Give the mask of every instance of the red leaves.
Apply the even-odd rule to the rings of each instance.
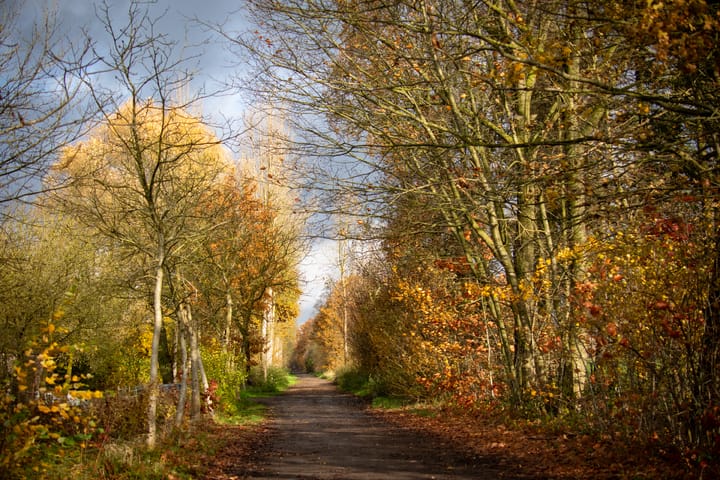
[[[657,237],[666,237],[671,240],[678,242],[684,242],[688,241],[690,235],[693,231],[693,226],[680,218],[671,216],[669,217],[663,216],[661,217],[655,216],[649,225],[644,226],[642,230],[645,234]]]
[[[438,268],[448,270],[457,274],[466,275],[470,273],[471,267],[466,257],[452,257],[454,258],[438,259],[434,261],[434,265]],[[469,230],[466,235],[469,237]]]
[[[670,305],[667,301],[663,300],[659,300],[650,305],[649,309],[662,310],[670,310],[671,306]]]
[[[605,327],[606,333],[611,337],[617,337],[618,333],[617,329],[617,325],[613,322],[609,322]]]

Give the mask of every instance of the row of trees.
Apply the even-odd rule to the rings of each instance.
[[[297,149],[313,182],[323,187],[327,209],[359,217],[358,227],[345,236],[374,239],[375,255],[356,265],[354,275],[339,282],[305,336],[308,349],[323,366],[337,366],[343,308],[350,312],[349,333],[353,364],[389,392],[412,396],[441,395],[463,404],[498,400],[532,414],[574,414],[598,428],[714,450],[720,447],[719,315],[720,229],[718,214],[718,51],[719,13],[714,3],[698,0],[618,2],[610,0],[506,1],[396,1],[277,0],[249,2],[260,29],[235,41],[253,60],[260,83],[254,92],[289,106],[298,132]],[[330,155],[338,159],[329,166],[317,160]]]
[[[290,211],[289,193],[272,183],[266,167],[280,168],[281,159],[272,143],[257,144],[236,162],[225,145],[240,138],[240,133],[212,125],[201,117],[201,96],[190,96],[192,76],[187,59],[175,58],[174,44],[157,30],[144,2],[131,2],[122,26],[106,4],[98,9],[98,17],[108,35],[107,44],[90,38],[83,48],[54,45],[50,21],[24,42],[11,17],[1,24],[2,85],[0,89],[2,157],[0,176],[4,208],[0,232],[2,303],[0,318],[4,334],[0,343],[3,420],[0,471],[11,476],[48,437],[43,415],[57,412],[43,403],[46,394],[58,398],[85,385],[101,391],[142,387],[147,396],[147,438],[150,448],[156,444],[160,384],[181,383],[173,426],[182,428],[188,394],[193,418],[201,412],[202,394],[208,390],[208,378],[220,381],[219,390],[232,403],[253,365],[282,365],[293,334],[299,294],[296,266],[302,251],[299,220]],[[18,441],[19,424],[29,426]]]

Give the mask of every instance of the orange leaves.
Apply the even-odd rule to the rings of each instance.
[[[616,323],[614,322],[608,322],[605,327],[605,330],[607,334],[611,337],[617,337],[618,333],[618,328]]]
[[[425,389],[425,394],[447,398],[457,405],[469,406],[475,404],[482,395],[492,396],[489,374],[492,368],[487,363],[486,319],[476,310],[475,300],[485,295],[499,294],[470,281],[460,283],[449,281],[453,278],[446,273],[448,265],[440,264],[440,271],[433,268],[422,269],[416,274],[408,272],[407,277],[396,277],[391,284],[393,303],[406,319],[402,336],[404,362],[407,363],[406,369],[414,373],[416,382]]]

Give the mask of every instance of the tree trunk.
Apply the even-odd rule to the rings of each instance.
[[[157,408],[159,393],[159,385],[158,381],[159,365],[158,361],[160,341],[163,323],[162,300],[162,293],[164,278],[164,252],[161,247],[157,262],[154,295],[154,323],[151,352],[149,388],[147,418],[148,424],[148,430],[147,445],[150,450],[155,448],[157,437]]]
[[[233,301],[231,292],[228,290],[226,293],[226,304],[225,327],[223,349],[224,353],[228,354],[230,350],[231,340],[232,317],[233,315]]]
[[[239,327],[241,338],[242,354],[244,362],[245,377],[244,382],[246,383],[250,376],[250,372],[252,363],[252,343],[250,337],[250,325],[252,320],[250,315],[244,316],[243,320]]]
[[[274,300],[273,290],[270,286],[267,291],[267,305],[262,317],[261,334],[264,348],[261,355],[262,361],[263,378],[267,382],[268,374],[268,370],[272,363],[274,334],[273,330]]]
[[[175,425],[178,429],[182,426],[187,396],[187,389],[188,385],[186,371],[187,373],[188,360],[186,334],[187,330],[185,326],[184,312],[180,311],[178,316],[179,324],[178,328],[181,332],[179,335],[179,345],[181,356],[181,370],[182,372],[180,389],[178,402],[176,412]]]
[[[575,141],[594,131],[598,113],[603,110],[595,109],[594,113],[581,117],[578,111],[582,102],[578,102],[576,92],[582,90],[582,85],[575,81],[570,80],[565,109],[565,138],[570,142],[565,149],[565,159],[569,168],[567,172],[565,208],[563,221],[567,239],[567,245],[575,253],[568,277],[568,294],[573,295],[576,286],[587,280],[587,261],[580,253],[582,248],[588,242],[586,222],[588,202],[585,185],[587,181],[587,147]],[[563,393],[568,400],[575,400],[582,396],[588,381],[588,366],[590,361],[586,336],[577,327],[577,319],[570,314],[566,326],[564,346],[565,360],[564,371],[565,379],[561,379]],[[576,53],[567,59],[566,68],[570,76],[579,77],[581,73],[581,57]],[[577,25],[573,25],[569,32],[575,45],[581,45],[583,36]],[[570,18],[574,18],[576,14],[575,6],[571,5],[569,9]]]
[[[204,364],[203,360],[202,355],[198,348],[198,361],[200,377],[200,381],[202,388],[203,393],[209,389],[209,382],[204,368]],[[200,343],[199,336],[198,332],[198,344]]]
[[[191,417],[194,419],[200,415],[201,411],[200,369],[200,355],[198,341],[198,335],[196,326],[193,321],[191,309],[189,304],[185,304],[184,307],[186,312],[189,329],[190,345],[191,371],[192,392],[191,403]]]

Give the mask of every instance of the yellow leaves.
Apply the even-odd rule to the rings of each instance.
[[[519,62],[514,62],[512,65],[510,70],[511,78],[515,81],[519,80],[521,78],[527,67],[526,64]]]
[[[560,249],[556,255],[557,260],[561,262],[569,262],[577,258],[577,254],[569,247],[565,247]]]
[[[48,340],[49,336],[59,330],[52,324],[45,328],[38,341],[32,343],[30,348],[24,352],[26,360],[14,367],[13,372],[18,391],[24,394],[17,397],[6,395],[0,399],[0,419],[7,430],[15,434],[7,437],[5,447],[0,453],[0,464],[7,466],[9,461],[19,467],[36,470],[44,465],[36,463],[39,449],[47,448],[47,442],[56,441],[61,445],[56,454],[63,455],[63,447],[77,445],[76,440],[81,437],[86,440],[96,427],[90,425],[91,419],[86,412],[73,402],[73,398],[67,396],[67,390],[58,384],[61,377],[79,380],[83,377],[67,375],[62,377],[55,371],[61,366],[66,366],[59,360],[65,357],[60,354],[70,350],[70,346],[62,346]],[[88,392],[80,396],[88,399],[96,396],[96,392]],[[35,380],[42,371],[40,378],[43,382],[39,387],[34,385]]]
[[[198,119],[178,108],[167,108],[150,100],[141,104],[128,102],[104,123],[93,130],[89,139],[73,147],[64,150],[61,160],[53,167],[49,181],[64,184],[68,178],[74,180],[73,187],[62,193],[62,201],[96,210],[101,216],[105,210],[115,210],[119,204],[135,212],[145,199],[142,192],[146,188],[155,188],[148,181],[173,183],[173,189],[158,189],[160,197],[153,201],[167,205],[179,205],[176,198],[191,194],[200,197],[208,192],[212,183],[229,175],[233,168],[225,152],[213,132]],[[53,313],[53,318],[61,317],[62,311]],[[128,192],[137,193],[129,199]]]
[[[40,363],[42,367],[49,370],[53,370],[56,366],[55,360],[52,358],[47,357],[47,358],[42,359]],[[40,355],[38,358],[40,359]]]
[[[138,353],[146,355],[150,353],[152,344],[153,334],[151,327],[148,325],[144,325],[141,329],[137,337],[136,347]]]
[[[475,282],[465,282],[462,287],[464,296],[468,298],[476,298],[482,296],[482,290],[480,286]]]
[[[69,395],[73,398],[79,400],[83,400],[90,401],[88,400],[103,398],[103,391],[79,390],[70,390]]]

